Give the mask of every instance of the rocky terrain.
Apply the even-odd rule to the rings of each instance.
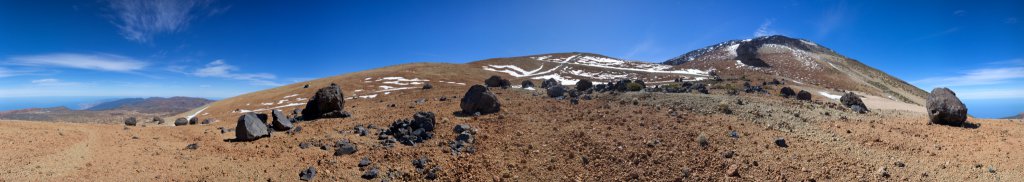
[[[762,38],[794,51],[768,54],[769,44],[737,45],[757,48],[757,54],[732,55],[731,65],[710,59],[709,54],[728,54],[715,47],[666,65],[621,60],[588,53],[562,53],[482,60],[465,64],[421,63],[404,64],[307,81],[228,98],[173,116],[182,122],[148,123],[142,117],[119,125],[12,121],[0,122],[0,136],[3,147],[1,180],[196,181],[427,181],[845,181],[1011,181],[1024,178],[1023,122],[971,118],[954,94],[941,91],[930,94],[855,61],[843,59],[826,68],[814,58],[824,76],[800,76],[800,51],[826,52],[834,58],[842,57],[809,41],[787,41]],[[737,62],[761,61],[771,67],[736,67]]]

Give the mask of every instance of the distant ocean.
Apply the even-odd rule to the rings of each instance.
[[[17,98],[0,98],[0,111],[14,110],[30,108],[40,108],[64,106],[76,110],[83,109],[99,103],[115,100],[124,97],[21,97]]]

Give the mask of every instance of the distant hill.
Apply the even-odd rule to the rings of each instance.
[[[213,102],[212,100],[202,98],[186,97],[172,97],[168,98],[156,97],[148,98],[127,98],[98,103],[91,107],[80,110],[73,110],[63,106],[46,108],[32,108],[0,112],[0,119],[38,121],[49,121],[83,123],[120,123],[126,118],[131,117],[146,118],[141,120],[149,121],[152,117],[167,117],[194,109]]]
[[[213,102],[212,100],[202,98],[186,97],[172,97],[168,98],[156,97],[152,97],[148,98],[128,98],[105,102],[96,105],[85,109],[91,111],[123,110],[128,111],[133,111],[143,113],[177,113],[184,112],[203,105]]]
[[[1002,118],[1000,119],[1024,119],[1024,112],[1020,113],[1016,115]]]

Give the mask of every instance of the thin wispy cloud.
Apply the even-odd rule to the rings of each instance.
[[[919,80],[914,82],[920,84],[938,86],[963,86],[984,85],[988,85],[1004,83],[1018,79],[1024,79],[1024,67],[1008,67],[1006,68],[987,68],[971,70],[959,75],[944,77],[936,77]]]
[[[972,88],[965,89],[961,89],[956,91],[956,96],[964,100],[976,100],[999,99],[1024,99],[1024,88],[982,88],[978,89]]]
[[[842,22],[846,16],[847,12],[848,6],[846,1],[840,1],[823,13],[822,18],[818,23],[817,28],[817,37],[822,38],[828,35],[832,31],[841,25]]]
[[[1016,24],[1018,23],[1018,19],[1015,17],[1009,17],[1011,18],[1007,18],[1004,22],[1004,23],[1009,24]]]
[[[146,67],[148,63],[128,57],[118,55],[101,53],[97,54],[56,53],[49,54],[12,57],[7,63],[9,64],[25,66],[56,67],[70,68],[102,71],[125,72],[130,72],[140,70]]]
[[[65,86],[78,85],[81,83],[73,82],[68,82],[62,81],[58,79],[52,78],[45,78],[47,79],[43,79],[31,80],[31,83],[38,86]]]
[[[956,16],[966,16],[968,12],[965,10],[957,10],[952,13]]]
[[[776,35],[777,33],[769,28],[774,23],[775,19],[769,19],[764,21],[754,33],[754,36],[757,37],[763,36]]]
[[[267,73],[236,73],[239,69],[238,67],[228,64],[223,60],[215,60],[196,70],[191,75],[202,77],[214,77],[248,81],[253,84],[257,85],[276,86],[282,85],[282,84],[271,81],[277,77],[275,75]]]
[[[205,0],[108,0],[108,6],[113,12],[112,21],[119,29],[122,36],[126,39],[133,41],[144,43],[152,41],[155,35],[166,33],[174,33],[186,29],[193,20],[203,16],[209,16],[222,13],[227,8],[215,8],[208,12],[206,10],[211,1]]]

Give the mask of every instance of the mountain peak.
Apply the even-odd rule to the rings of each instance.
[[[758,48],[766,44],[771,44],[780,45],[800,50],[807,51],[832,54],[834,51],[811,41],[805,39],[793,38],[782,35],[757,36],[751,39],[735,40],[731,40],[712,45],[699,49],[691,51],[677,57],[665,61],[661,64],[674,65],[680,65],[689,62],[723,48],[727,48],[731,50],[736,50],[736,59],[744,61],[745,64],[766,67],[757,60],[752,59]]]

